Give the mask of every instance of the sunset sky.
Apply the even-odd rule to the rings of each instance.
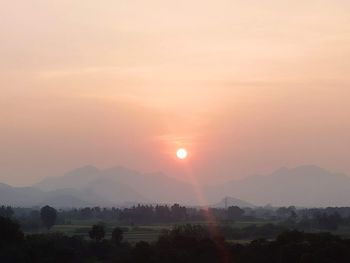
[[[162,171],[168,175],[186,180],[183,175],[189,170],[203,183],[214,183],[270,172],[282,166],[291,167],[306,164],[314,164],[338,172],[350,173],[350,0],[311,0],[307,1],[259,0],[138,0],[36,0],[0,0],[0,182],[21,185],[31,184],[47,176],[55,176],[83,165],[91,164],[102,168],[120,165],[145,172]],[[188,149],[189,158],[184,161],[176,159],[176,150],[181,147]]]

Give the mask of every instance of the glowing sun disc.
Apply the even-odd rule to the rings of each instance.
[[[188,155],[188,153],[186,149],[182,148],[181,148],[179,149],[178,149],[176,154],[177,158],[181,159],[182,160],[186,159]]]

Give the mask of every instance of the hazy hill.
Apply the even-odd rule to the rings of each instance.
[[[167,203],[171,204],[177,202],[183,204],[198,204],[197,200],[191,185],[166,176],[161,173],[143,174],[136,171],[121,167],[116,167],[109,169],[102,170],[92,166],[85,166],[69,172],[60,177],[49,177],[36,184],[31,187],[14,187],[4,184],[0,184],[0,199],[2,204],[7,204],[15,206],[39,206],[45,204],[61,207],[102,206],[128,206],[140,203]]]
[[[220,202],[216,204],[211,206],[211,207],[218,208],[223,208],[233,206],[237,206],[243,208],[251,208],[255,207],[254,205],[250,203],[237,198],[231,197],[224,197]]]
[[[41,190],[30,187],[13,187],[9,185],[0,183],[0,196],[1,204],[3,204],[15,206],[34,206],[32,205],[37,204],[44,199],[45,192],[41,191]]]
[[[169,177],[162,173],[152,173],[144,174],[121,167],[116,167],[104,171],[102,175],[119,182],[131,186],[139,193],[145,196],[150,200],[154,202],[172,203],[177,202],[184,204],[197,204],[198,202],[197,197],[191,185],[185,182],[180,181],[173,178]]]
[[[102,170],[92,166],[86,166],[70,172],[61,177],[47,178],[33,186],[45,191],[56,190],[66,188],[81,190],[89,189],[92,192],[116,204],[130,202],[140,202],[144,203],[151,202],[170,203],[179,202],[183,204],[197,204],[197,200],[191,185],[166,176],[161,173],[144,174],[122,167],[115,167],[110,169]]]
[[[2,204],[25,207],[38,206],[46,204],[51,205],[58,207],[69,207],[102,205],[109,205],[112,203],[93,193],[86,191],[81,191],[74,189],[62,189],[51,191],[44,191],[34,187],[14,187],[4,184],[0,184],[0,199]]]
[[[85,166],[66,173],[64,176],[56,177],[49,177],[44,179],[34,186],[44,191],[62,191],[62,189],[69,189],[74,191],[69,194],[76,192],[87,193],[82,199],[91,203],[96,203],[112,205],[116,205],[127,202],[137,203],[140,202],[144,203],[149,201],[148,199],[137,192],[130,186],[114,179],[104,175],[104,171],[92,166]],[[97,197],[92,200],[90,200],[89,194]]]
[[[88,186],[90,182],[99,178],[99,174],[101,171],[97,168],[93,166],[85,166],[66,173],[64,176],[50,177],[45,178],[33,186],[40,189],[48,191],[66,188],[82,189]]]
[[[127,202],[138,203],[145,203],[150,201],[145,197],[134,190],[129,186],[119,182],[113,180],[108,178],[100,178],[95,180],[94,180],[87,185],[86,189],[90,192],[97,194],[107,200],[112,204],[119,204]]]
[[[262,205],[271,204],[276,206],[285,205],[308,206],[350,206],[350,177],[343,174],[336,174],[315,166],[302,166],[292,169],[282,168],[268,175],[262,176],[254,176],[241,180],[232,181],[225,184],[208,189],[208,195],[214,197],[220,195],[231,195],[248,201],[258,205]]]
[[[2,203],[17,206],[32,206],[44,204],[50,204],[58,207],[87,206],[118,206],[131,205],[139,203],[180,203],[186,205],[199,205],[194,189],[191,185],[167,176],[161,173],[144,174],[136,171],[121,167],[102,170],[92,166],[86,166],[67,173],[60,177],[49,177],[31,187],[14,187],[4,184],[0,184],[0,199]],[[254,176],[241,180],[234,180],[221,185],[206,187],[205,192],[209,205],[218,200],[222,200],[223,196],[235,196],[227,199],[228,206],[235,205],[242,207],[252,207],[252,204],[259,205],[271,204],[275,206],[291,205],[312,207],[317,206],[350,206],[350,177],[343,174],[336,174],[315,166],[302,166],[293,169],[283,168],[265,176]],[[225,207],[224,200],[214,206]]]

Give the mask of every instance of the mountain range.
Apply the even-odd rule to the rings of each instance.
[[[165,203],[171,204],[175,202],[186,205],[198,205],[196,194],[191,184],[169,177],[162,173],[142,173],[122,167],[116,167],[108,169],[99,169],[93,166],[84,166],[59,177],[47,177],[38,183],[28,187],[14,187],[4,184],[0,184],[0,197],[1,203],[16,206],[40,206],[48,204],[57,207],[108,206],[127,206],[140,203],[146,204]],[[294,168],[281,168],[270,174],[253,176],[239,180],[233,180],[223,184],[212,186],[207,186],[202,190],[210,205],[220,207],[235,205],[242,207],[262,206],[268,204],[275,206],[282,206],[291,205],[309,207],[340,206],[350,206],[350,177],[343,174],[333,173],[316,166],[303,166]],[[218,203],[225,196],[230,196]]]
[[[350,177],[344,174],[331,172],[316,166],[309,165],[307,166],[302,166],[291,169],[285,168],[281,168],[268,175],[253,176],[240,180],[235,180],[219,185],[212,187],[207,191],[209,198],[221,198],[222,194],[235,196],[242,199],[257,205],[263,205],[270,204],[274,206],[282,206],[291,205],[307,207],[347,206],[350,206]]]

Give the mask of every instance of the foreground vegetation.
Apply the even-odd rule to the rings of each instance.
[[[227,242],[221,230],[213,226],[193,225],[188,224],[174,227],[170,230],[163,231],[155,241],[150,242],[140,241],[132,244],[124,240],[124,233],[122,228],[114,228],[110,237],[106,237],[104,225],[93,225],[89,231],[89,240],[79,236],[68,236],[62,233],[47,232],[47,233],[25,235],[20,228],[19,224],[9,218],[0,217],[0,247],[1,263],[62,262],[68,263],[111,262],[129,263],[133,262],[158,263],[198,262],[237,263],[313,263],[341,263],[349,262],[350,254],[350,239],[344,239],[328,233],[305,233],[298,231],[287,231],[279,234],[275,240],[258,239],[242,244]]]
[[[298,209],[291,207],[272,208],[272,207],[242,209],[234,206],[226,209],[215,209],[187,208],[176,204],[172,206],[148,206],[140,205],[125,209],[111,208],[89,207],[77,209],[60,210],[47,206],[37,209],[0,207],[0,262],[8,263],[17,262],[75,262],[79,263],[102,262],[223,262],[247,263],[262,262],[296,262],[335,263],[350,262],[350,208]]]
[[[279,234],[288,230],[297,230],[310,233],[329,232],[350,239],[350,208],[298,209],[294,207],[284,207],[276,208],[270,207],[246,208],[242,209],[234,206],[226,208],[214,208],[207,210],[200,208],[188,208],[176,204],[172,206],[162,205],[150,206],[142,205],[126,208],[111,208],[89,207],[74,209],[58,210],[49,207],[37,208],[22,208],[0,207],[0,216],[13,218],[19,222],[24,233],[28,234],[41,233],[47,229],[56,232],[61,232],[68,236],[80,236],[86,239],[92,224],[103,224],[106,230],[106,236],[109,237],[114,227],[123,228],[125,239],[132,243],[139,241],[156,241],[162,231],[171,229],[173,225],[193,224],[207,226],[215,223],[228,241],[249,241],[260,238],[273,239]]]

